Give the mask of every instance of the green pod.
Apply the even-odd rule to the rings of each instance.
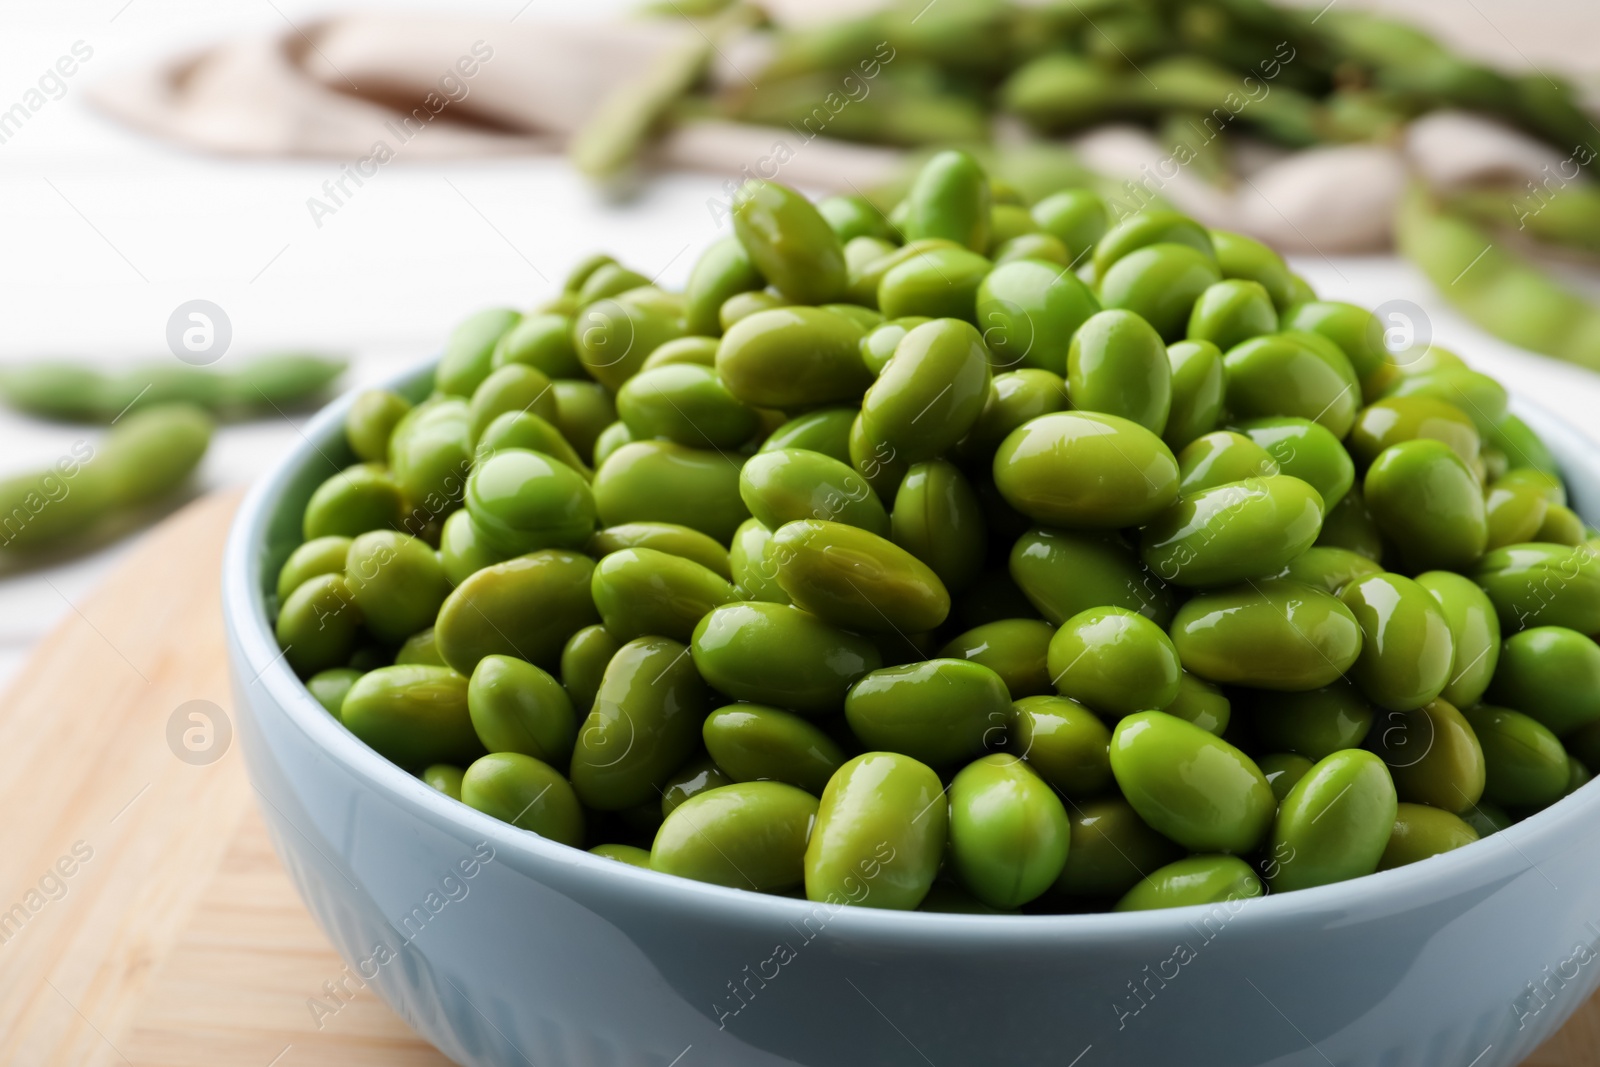
[[[825,714],[839,710],[852,683],[881,664],[881,655],[870,641],[826,624],[809,613],[790,606],[758,602],[741,602],[714,608],[696,626],[692,644],[694,664],[709,684],[733,699],[768,704],[806,714]]]
[[[1316,762],[1339,750],[1359,747],[1368,736],[1374,719],[1373,708],[1349,680],[1340,679],[1332,684],[1315,690],[1288,693],[1266,692],[1254,694],[1247,702],[1253,736],[1264,750],[1297,754]]]
[[[725,544],[750,513],[740,497],[740,459],[719,452],[693,449],[669,442],[641,441],[624,444],[605,459],[596,472],[592,488],[596,510],[603,527],[635,522],[663,522],[686,526]]]
[[[1221,414],[1226,381],[1221,351],[1213,344],[1201,341],[1182,341],[1167,347],[1167,356],[1171,372],[1171,403],[1163,439],[1175,452],[1215,427]]]
[[[509,556],[490,547],[476,527],[469,513],[463,509],[452,513],[443,523],[440,533],[440,562],[446,577],[452,586],[458,586],[475,572],[491,565],[505,561]]]
[[[978,292],[983,281],[993,267],[992,262],[983,256],[960,247],[942,246],[923,250],[891,266],[883,273],[876,292],[877,308],[888,319],[910,316],[926,316],[930,318],[957,318],[973,324],[977,321]]]
[[[1436,440],[1413,440],[1390,446],[1371,464],[1363,482],[1363,499],[1378,528],[1396,545],[1405,561],[1416,570],[1442,569],[1462,570],[1483,556],[1489,535],[1482,489],[1472,469],[1448,446]]]
[[[556,426],[546,419],[530,412],[513,411],[500,414],[485,428],[477,443],[477,453],[480,459],[491,453],[505,449],[522,449],[544,453],[571,468],[586,480],[592,479],[592,472],[575,449]]]
[[[572,787],[558,771],[536,758],[518,752],[502,752],[486,755],[473,762],[465,771],[460,786],[461,800],[470,807],[538,835],[574,848],[581,847],[584,836],[584,818],[582,809]]]
[[[571,319],[567,315],[554,313],[528,314],[498,340],[491,358],[491,367],[496,370],[515,364],[526,365],[541,372],[551,379],[581,379],[587,376],[573,345]]]
[[[1215,260],[1215,251],[1209,232],[1197,222],[1175,211],[1157,209],[1140,212],[1125,219],[1112,228],[1096,243],[1092,260],[1095,276],[1103,279],[1111,266],[1135,250],[1154,244],[1174,244],[1187,245]]]
[[[1559,625],[1587,634],[1600,633],[1600,555],[1588,548],[1531,543],[1507,546],[1485,555],[1469,575],[1486,592],[1496,609],[1503,633],[1510,634],[1532,626]]]
[[[387,759],[405,768],[421,768],[433,763],[469,764],[485,752],[473,728],[467,701],[468,678],[446,667],[414,665],[381,667],[364,674],[347,693],[341,708],[341,721],[356,736]]]
[[[1137,555],[1116,532],[1076,533],[1034,528],[1016,540],[1009,558],[1009,574],[1019,589],[1044,618],[1057,626],[1080,612],[1100,605],[1132,609],[1163,626],[1170,620],[1176,604],[1170,588],[1143,568]]]
[[[959,592],[973,583],[983,568],[987,547],[985,517],[978,497],[958,468],[945,460],[916,463],[908,470],[896,494],[890,517],[890,536],[894,543],[925,564],[948,590]]]
[[[1183,855],[1178,846],[1146,824],[1123,797],[1115,795],[1074,804],[1071,814],[1071,841],[1067,861],[1055,888],[1056,895],[1069,899],[1105,900],[1118,898],[1153,872]]]
[[[688,364],[714,368],[716,353],[721,344],[718,337],[693,335],[677,338],[659,346],[647,356],[640,368],[640,373],[666,366]]]
[[[939,577],[916,557],[886,539],[852,526],[819,520],[797,520],[780,526],[773,536],[772,557],[777,566],[777,580],[794,604],[826,622],[864,632],[922,633],[943,623],[950,610],[950,597]]]
[[[350,544],[342,573],[365,622],[366,629],[382,642],[397,643],[431,624],[451,588],[435,551],[420,540],[395,531],[370,531],[355,538]]]
[[[1422,804],[1402,803],[1398,805],[1395,823],[1379,864],[1378,870],[1387,870],[1423,860],[1477,841],[1478,836],[1471,826],[1455,815]]]
[[[703,251],[691,271],[685,290],[685,327],[688,334],[709,337],[720,335],[722,329],[719,319],[720,309],[729,298],[741,293],[762,289],[767,282],[757,269],[738,238],[730,236],[715,241]]]
[[[1473,421],[1455,405],[1432,396],[1387,397],[1376,401],[1360,411],[1349,438],[1350,455],[1363,466],[1371,464],[1388,447],[1405,441],[1421,439],[1438,440],[1449,446],[1469,466],[1477,462],[1481,446],[1480,435]]]
[[[275,635],[288,663],[302,678],[329,668],[345,665],[354,649],[364,620],[348,584],[341,573],[327,573],[311,577],[298,585],[282,603],[275,624]]]
[[[1072,337],[1067,356],[1068,394],[1072,407],[1082,411],[1103,413],[1127,419],[1159,435],[1165,428],[1172,401],[1171,365],[1160,337],[1143,318],[1128,311],[1108,310],[1092,315]]]
[[[1024,760],[1046,782],[1067,796],[1081,798],[1099,796],[1113,782],[1109,759],[1110,729],[1087,708],[1070,698],[1040,695],[1024,697],[1013,702],[1005,734],[1006,747],[1011,754]]]
[[[988,178],[973,156],[961,150],[945,150],[931,157],[919,170],[905,198],[905,216],[900,228],[907,240],[941,238],[955,242],[975,252],[985,251],[990,243],[991,201]]]
[[[614,405],[609,392],[597,382],[557,380],[552,384],[557,406],[556,427],[580,456],[593,459],[599,437],[610,426],[617,423]]]
[[[358,394],[345,417],[345,436],[357,458],[365,462],[387,463],[389,456],[389,442],[395,427],[411,408],[410,402],[388,390],[370,389]]]
[[[1265,288],[1257,282],[1237,279],[1225,279],[1206,288],[1194,302],[1186,328],[1186,339],[1209,341],[1223,351],[1252,338],[1275,332],[1278,327],[1278,316],[1272,299]]]
[[[997,371],[1031,367],[1065,375],[1067,348],[1080,327],[1101,308],[1091,289],[1066,267],[1037,260],[1024,259],[996,266],[983,280],[977,292],[977,323],[990,354],[990,363]]]
[[[978,332],[968,323],[951,319],[939,319],[914,327],[898,344],[893,357],[863,397],[860,415],[865,435],[873,443],[889,447],[896,459],[910,464],[937,457],[965,436],[982,412],[992,382],[986,349]]]
[[[281,603],[300,585],[317,575],[342,573],[352,539],[346,536],[330,535],[306,541],[295,549],[280,569],[275,593]]]
[[[447,398],[418,405],[398,423],[390,442],[390,461],[394,477],[413,512],[426,520],[447,514],[462,498],[474,458],[470,429],[469,405],[465,399]]]
[[[659,818],[663,820],[686,801],[706,791],[728,785],[734,784],[734,780],[725,773],[707,756],[698,756],[692,758],[674,771],[660,788]],[[647,801],[642,807],[650,808]]]
[[[1242,434],[1218,429],[1194,439],[1177,454],[1180,477],[1180,493],[1184,498],[1226,484],[1252,479],[1262,479],[1278,475],[1280,471],[1277,461],[1263,448]]]
[[[551,379],[542,372],[526,364],[513,363],[492,372],[473,394],[469,406],[469,440],[476,445],[491,422],[499,416],[508,412],[526,412],[547,420],[556,418],[556,403]]]
[[[394,665],[419,664],[441,666],[445,665],[438,652],[434,628],[430,626],[413,634],[404,641],[394,655]]]
[[[574,633],[563,647],[559,665],[560,677],[576,712],[586,715],[591,710],[605,669],[621,644],[603,625],[593,624]]]
[[[701,729],[707,752],[734,782],[774,780],[794,786],[818,797],[846,758],[836,742],[815,725],[790,712],[755,704],[735,704],[710,713]]]
[[[1162,580],[1189,588],[1222,585],[1275,574],[1313,544],[1321,529],[1323,500],[1314,488],[1297,478],[1281,475],[1222,484],[1176,500],[1141,532],[1141,555],[1146,566]]]
[[[1109,222],[1104,200],[1090,189],[1067,189],[1044,198],[1032,207],[1031,214],[1042,231],[1060,240],[1068,253],[1067,262],[1075,266],[1084,261],[1107,231]]]
[[[1482,749],[1485,766],[1484,797],[1496,804],[1509,808],[1538,808],[1553,802],[1566,793],[1570,773],[1565,750],[1554,734],[1535,719],[1520,712],[1485,704],[1463,712]]]
[[[616,811],[658,799],[658,787],[699,748],[699,728],[712,698],[681,643],[660,637],[645,637],[626,642],[608,662],[593,706],[579,730],[572,753],[570,779],[578,797],[588,809]]]
[[[341,718],[343,701],[356,681],[362,676],[363,672],[350,668],[330,668],[316,673],[306,680],[306,688],[329,713],[337,719]]]
[[[1369,310],[1352,304],[1329,301],[1312,300],[1298,304],[1284,313],[1281,325],[1282,329],[1316,333],[1335,343],[1346,356],[1369,399],[1373,399],[1367,383],[1376,383],[1388,356],[1383,340],[1384,327]]]
[[[1354,749],[1334,753],[1319,761],[1288,793],[1279,808],[1273,831],[1273,855],[1285,857],[1276,863],[1269,879],[1273,891],[1282,892],[1329,884],[1373,873],[1383,856],[1396,820],[1397,800],[1395,785],[1381,759],[1369,752]]]
[[[650,851],[635,846],[609,843],[594,846],[588,850],[591,854],[645,869],[650,869]]]
[[[1265,841],[1277,805],[1270,787],[1255,764],[1234,746],[1187,722],[1159,711],[1146,711],[1123,717],[1112,734],[1110,763],[1119,788],[1143,821],[1163,835],[1193,852],[1249,853]]]
[[[1179,609],[1171,625],[1171,634],[1184,668],[1211,682],[1290,692],[1316,689],[1333,683],[1356,662],[1361,650],[1362,631],[1351,611],[1333,595],[1292,582],[1274,578],[1195,596]]]
[[[521,314],[509,308],[493,308],[477,312],[463,321],[452,331],[435,372],[435,387],[439,392],[449,396],[470,397],[491,371],[494,351],[501,338],[521,321]]]
[[[585,551],[596,559],[625,548],[648,548],[697,563],[727,580],[732,580],[731,568],[728,550],[704,533],[678,524],[658,522],[634,522],[603,528],[592,536]]]
[[[758,453],[745,462],[739,476],[739,493],[749,513],[773,531],[792,521],[814,519],[854,526],[880,536],[890,533],[889,515],[867,481],[851,467],[820,453],[793,448]]]
[[[1464,715],[1447,701],[1437,700],[1416,709],[1384,712],[1371,733],[1369,747],[1387,764],[1401,800],[1459,813],[1475,808],[1482,796],[1486,781],[1486,766],[1483,748]]]
[[[511,555],[547,548],[577,548],[585,544],[595,529],[596,504],[588,482],[570,467],[545,454],[521,449],[504,449],[487,456],[476,465],[466,484],[465,506],[480,537],[490,549]]]
[[[736,585],[749,599],[781,604],[791,603],[788,595],[777,581],[777,564],[771,553],[772,531],[758,520],[752,518],[743,523],[735,533],[729,552],[731,575]]]
[[[865,197],[858,195],[836,195],[821,200],[816,205],[819,212],[827,221],[841,242],[847,245],[855,238],[865,236],[881,240],[890,241],[897,237],[895,231],[881,212]]]
[[[728,581],[696,562],[648,547],[623,548],[605,555],[596,565],[591,582],[591,595],[606,628],[619,639],[626,641],[637,637],[656,636],[687,643],[700,619],[715,606],[734,601],[738,593]]]
[[[1432,596],[1443,614],[1451,634],[1454,653],[1449,680],[1440,696],[1457,707],[1471,707],[1479,702],[1495,674],[1500,655],[1501,628],[1493,604],[1485,593],[1469,579],[1449,571],[1430,571],[1417,576],[1415,581]]]
[[[704,791],[683,802],[667,816],[655,838],[650,855],[651,870],[709,883],[760,892],[779,892],[804,882],[807,840],[818,815],[818,799],[800,789],[779,782],[759,781],[727,785]]]
[[[363,463],[348,467],[331,476],[319,485],[306,505],[302,526],[303,537],[307,541],[333,536],[353,537],[371,530],[391,529],[399,525],[405,514],[405,504],[401,486],[387,469],[377,464]]]
[[[1342,439],[1352,426],[1361,401],[1361,390],[1348,360],[1332,343],[1313,344],[1310,339],[1318,335],[1274,334],[1251,339],[1228,350],[1224,357],[1227,407],[1236,418],[1249,419],[1270,416],[1292,416],[1308,419],[1325,427],[1338,439]]]
[[[1265,891],[1257,874],[1246,862],[1232,855],[1195,855],[1166,865],[1150,873],[1118,900],[1113,910],[1121,912],[1150,910],[1188,906],[1225,905],[1263,895]]]
[[[956,450],[959,456],[979,461],[990,460],[996,448],[1013,430],[1036,417],[1063,410],[1068,406],[1066,383],[1060,375],[1050,371],[1025,369],[995,374],[992,379],[990,391],[978,420]]]
[[[1276,460],[1281,474],[1298,478],[1314,487],[1322,499],[1325,513],[1338,506],[1355,484],[1355,467],[1343,444],[1325,427],[1309,420],[1296,417],[1269,417],[1245,421],[1233,428],[1248,437]]]
[[[1379,573],[1352,580],[1339,593],[1340,599],[1353,613],[1363,633],[1361,652],[1349,675],[1370,701],[1385,709],[1402,710],[1420,707],[1437,698],[1449,682],[1454,659],[1454,647],[1450,627],[1433,596],[1415,582],[1395,574]]]
[[[1246,280],[1262,285],[1277,312],[1284,312],[1296,303],[1293,281],[1287,264],[1279,254],[1268,246],[1250,237],[1228,231],[1210,230],[1209,234],[1223,278]]]
[[[734,233],[758,273],[784,296],[800,304],[820,305],[842,299],[848,279],[841,240],[815,206],[802,195],[783,186],[760,180],[749,180],[740,190],[732,209]]]
[[[993,671],[977,663],[953,659],[934,659],[868,672],[850,688],[844,702],[846,718],[854,735],[867,747],[903,753],[934,767],[948,767],[981,752],[987,732],[996,727],[1003,730],[1009,717],[1011,702],[1003,680]]]
[[[864,332],[858,322],[816,307],[787,307],[755,312],[732,325],[722,337],[716,359],[716,372],[729,391],[747,405],[789,410],[858,401],[874,379],[859,354]]]
[[[549,673],[525,661],[502,655],[490,655],[480,660],[467,684],[467,704],[474,731],[488,752],[520,752],[558,768],[567,766],[577,732],[577,718],[567,691]]]
[[[1213,257],[1188,245],[1169,243],[1155,243],[1138,248],[1121,257],[1098,277],[1097,290],[1102,307],[1129,311],[1142,317],[1169,343],[1183,339],[1198,301],[1208,288],[1219,283],[1221,278]]]
[[[822,453],[846,465],[850,463],[848,442],[851,425],[859,409],[846,407],[830,407],[798,416],[784,423],[771,433],[762,444],[759,451],[770,452],[785,449],[797,449]]]
[[[1050,641],[1047,660],[1051,681],[1061,695],[1074,699],[1110,718],[1142,710],[1163,708],[1179,695],[1181,668],[1176,650],[1165,632],[1149,619],[1125,608],[1104,607],[1085,610],[1063,622]]]
[[[949,820],[942,784],[935,772],[909,756],[888,752],[868,752],[845,763],[833,776],[824,790],[805,855],[805,887],[808,900],[898,910],[915,909],[931,888],[943,857]]]
[[[1257,763],[1280,805],[1292,789],[1313,767],[1312,761],[1303,756],[1291,753],[1275,753],[1257,758]]]
[[[1161,709],[1169,714],[1187,721],[1216,736],[1223,736],[1230,724],[1232,716],[1231,700],[1219,688],[1184,671],[1180,676],[1179,695]]]
[[[463,768],[447,764],[433,764],[423,770],[420,776],[424,782],[432,788],[458,801],[461,799],[461,787],[464,776]]]
[[[1385,397],[1431,397],[1448,402],[1467,414],[1477,424],[1481,434],[1487,435],[1506,413],[1508,398],[1505,388],[1493,379],[1463,367],[1448,367],[1402,376],[1385,393]]]
[[[1272,576],[1310,585],[1336,595],[1350,582],[1368,575],[1380,573],[1383,567],[1367,557],[1346,549],[1324,546],[1314,546],[1295,558],[1281,572]]]
[[[1013,700],[1050,693],[1052,688],[1047,662],[1049,644],[1054,631],[1049,624],[1037,619],[1018,618],[997,620],[971,629],[951,639],[939,652],[939,657],[967,660],[978,663],[996,672],[1005,684]]]
[[[1586,635],[1560,626],[1541,626],[1527,629],[1506,638],[1501,649],[1499,663],[1488,691],[1488,699],[1494,704],[1521,710],[1560,737],[1600,720],[1600,645]]]
[[[994,481],[1007,503],[1041,524],[1071,528],[1104,529],[1144,525],[1175,500],[1178,490],[1177,460],[1159,437],[1141,425],[1113,415],[1068,411],[1038,417],[1009,434],[996,451],[993,463]]]
[[[661,345],[684,335],[682,319],[669,313],[667,309],[634,301],[605,297],[583,306],[573,321],[573,345],[588,375],[614,393],[637,372],[648,355]]]
[[[1353,485],[1344,496],[1327,510],[1317,545],[1342,548],[1362,555],[1375,562],[1380,562],[1384,554],[1383,538],[1366,506],[1361,487]]]
[[[690,447],[718,449],[738,447],[755,435],[761,422],[758,412],[733,396],[712,368],[690,364],[673,364],[640,372],[622,385],[616,400],[618,415],[637,439],[662,438]]]
[[[482,568],[463,580],[444,601],[434,628],[440,656],[453,668],[468,677],[485,654],[512,655],[548,670],[556,668],[565,642],[579,629],[599,621],[589,590],[594,563],[579,553],[549,548]]]
[[[1067,860],[1071,837],[1070,822],[1060,799],[1024,762],[1010,755],[990,754],[971,763],[956,775],[949,786],[949,860],[959,882],[983,903],[996,908],[1015,908],[1040,896],[1056,882]]]

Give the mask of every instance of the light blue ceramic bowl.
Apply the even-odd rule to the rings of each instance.
[[[1600,787],[1590,786],[1499,835],[1444,856],[1351,882],[1209,909],[1073,916],[981,917],[835,908],[678,880],[560,846],[471,810],[422,784],[360,743],[315,702],[280,657],[267,617],[267,592],[298,535],[301,510],[315,484],[350,458],[340,431],[348,396],[309,424],[304,442],[252,491],[238,515],[225,558],[224,597],[241,744],[279,854],[306,902],[356,975],[450,1057],[472,1067],[852,1067],[1105,1067],[1109,1065],[1496,1067],[1518,1063],[1583,1003],[1600,981]],[[1576,503],[1592,522],[1600,518],[1600,457],[1582,437],[1544,412],[1521,407],[1561,461]],[[393,384],[414,391],[424,378],[416,371]],[[309,988],[335,1018],[340,1002]]]

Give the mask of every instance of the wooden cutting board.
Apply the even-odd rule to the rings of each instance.
[[[148,535],[100,590],[78,605],[39,648],[0,706],[0,811],[5,814],[0,840],[0,1064],[165,1067],[426,1067],[449,1064],[365,988],[332,1000],[325,986],[341,977],[345,967],[302,905],[272,851],[238,752],[219,723],[233,715],[221,623],[219,576],[223,543],[238,493],[200,499]],[[1599,997],[1584,1007],[1525,1067],[1583,1067],[1600,1064]],[[182,737],[197,709],[219,720],[216,728]]]

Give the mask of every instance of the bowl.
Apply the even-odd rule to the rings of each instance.
[[[1485,841],[1406,867],[1339,884],[1228,904],[1126,914],[991,916],[902,913],[768,896],[673,878],[559,845],[474,811],[425,785],[357,740],[313,699],[282,658],[266,614],[278,567],[299,540],[300,512],[317,482],[352,459],[342,436],[348,395],[311,420],[302,443],[253,488],[236,518],[224,559],[224,605],[241,747],[277,851],[304,900],[349,966],[333,980],[350,992],[367,985],[448,1057],[470,1067],[900,1067],[1103,1067],[1120,1064],[1496,1067],[1520,1062],[1590,996],[1600,978],[1600,788],[1591,785]],[[1563,468],[1576,507],[1600,522],[1600,454],[1581,435],[1531,404],[1515,408],[1545,438]],[[308,988],[311,1010],[325,1026],[347,998]],[[387,384],[414,397],[427,388],[429,368],[416,369]]]

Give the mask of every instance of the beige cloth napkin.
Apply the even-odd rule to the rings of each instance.
[[[676,20],[478,22],[470,19],[371,13],[336,17],[270,38],[229,42],[121,75],[93,87],[92,99],[104,111],[149,133],[197,148],[244,157],[328,157],[364,167],[401,159],[430,160],[559,152],[612,92],[693,42],[700,30]],[[1231,188],[1219,188],[1184,170],[1161,183],[1158,193],[1211,226],[1251,233],[1288,251],[1331,254],[1387,248],[1394,205],[1411,172],[1442,186],[1490,177],[1537,180],[1542,166],[1560,163],[1550,147],[1477,116],[1438,112],[1414,123],[1401,144],[1322,147],[1292,154],[1260,146],[1237,154],[1243,177]],[[805,142],[793,131],[704,119],[675,126],[652,143],[650,166],[700,170],[731,178],[770,159],[783,144],[781,178],[788,183],[832,192],[866,187],[893,178],[904,158],[897,150],[819,138]],[[1171,158],[1145,130],[1107,126],[1072,141],[1085,163],[1104,174],[1138,183]],[[715,49],[713,81],[757,84],[764,59],[763,36],[753,32]]]

